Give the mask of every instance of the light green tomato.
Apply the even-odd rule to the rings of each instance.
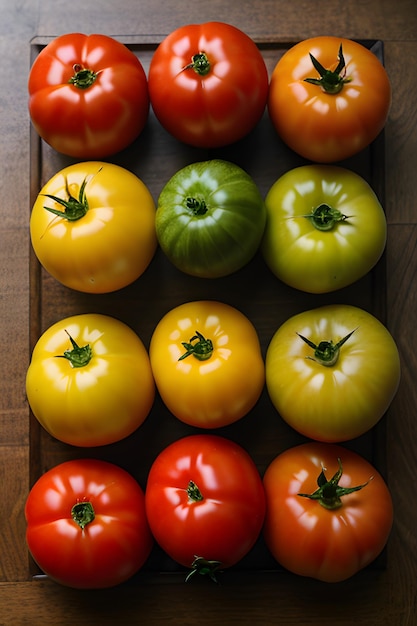
[[[267,220],[262,246],[262,252],[266,263],[274,274],[285,283],[297,289],[311,293],[326,293],[348,286],[363,277],[376,265],[385,248],[387,229],[384,211],[375,193],[366,181],[359,175],[342,167],[327,165],[306,165],[288,171],[273,184],[266,197]]]

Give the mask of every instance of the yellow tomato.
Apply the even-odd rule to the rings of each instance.
[[[220,427],[233,423],[248,413],[255,405],[263,389],[265,380],[265,369],[257,333],[249,319],[234,307],[217,301],[196,301],[183,304],[169,311],[156,326],[150,344],[150,359],[156,385],[163,401],[169,410],[180,420],[188,424],[202,428]]]
[[[117,165],[93,161],[71,165],[58,172],[43,187],[34,204],[30,221],[30,234],[34,251],[41,264],[55,278],[67,287],[87,293],[107,293],[123,288],[137,279],[145,271],[153,257],[157,246],[155,226],[155,203],[146,185],[132,173]]]
[[[144,422],[152,407],[155,395],[155,387],[148,354],[141,340],[133,330],[121,321],[102,314],[81,314],[64,319],[54,324],[42,334],[34,348],[26,379],[27,398],[33,413],[43,427],[54,437],[68,444],[87,447],[105,445],[121,440],[135,431]]]

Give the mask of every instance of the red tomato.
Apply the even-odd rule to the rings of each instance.
[[[144,494],[140,486],[129,473],[117,466],[104,461],[85,459],[65,462],[51,469],[41,476],[32,488],[27,499],[25,510],[27,525],[27,544],[34,559],[42,570],[52,579],[61,584],[76,588],[102,588],[114,586],[128,579],[140,569],[150,554],[153,542],[145,514]]]
[[[327,582],[337,582],[347,579],[372,562],[382,551],[387,541],[393,521],[393,509],[391,496],[387,486],[380,474],[363,457],[336,444],[308,443],[287,450],[275,458],[269,466],[264,476],[267,507],[264,531],[265,541],[272,554],[281,565],[293,573],[318,579]]]
[[[149,100],[146,75],[138,58],[123,44],[110,37],[98,34],[86,35],[78,33],[70,33],[55,38],[42,50],[34,62],[29,75],[28,87],[29,93],[29,111],[33,125],[40,136],[57,151],[78,158],[102,158],[120,151],[129,145],[142,131],[148,118]]]
[[[166,130],[182,142],[200,147],[217,147],[233,143],[250,132],[260,119],[266,106],[268,90],[268,73],[261,53],[251,38],[236,27],[220,22],[209,22],[204,24],[187,25],[177,29],[165,38],[156,50],[152,58],[148,75],[149,92],[154,113]]]
[[[237,444],[225,438],[213,435],[192,435],[176,441],[163,450],[155,460],[149,473],[145,496],[147,514],[152,533],[159,544],[168,555],[183,566],[192,568],[191,575],[197,572],[214,577],[215,571],[232,566],[245,556],[256,542],[262,527],[265,511],[265,498],[261,478],[255,465],[248,453]]]
[[[305,158],[318,162],[332,162],[341,160],[356,154],[370,144],[378,135],[386,123],[391,101],[391,88],[387,73],[375,54],[364,46],[351,40],[338,37],[322,36],[302,41],[290,48],[277,63],[271,77],[268,105],[269,115],[279,135],[290,148]]]

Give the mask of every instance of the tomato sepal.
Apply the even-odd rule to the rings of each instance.
[[[185,578],[185,582],[189,582],[197,573],[203,576],[209,576],[210,579],[217,584],[219,583],[216,574],[221,572],[220,568],[222,564],[220,561],[212,560],[208,560],[203,557],[196,556],[191,566],[191,569]]]
[[[96,80],[98,75],[100,71],[96,72],[92,69],[86,68],[79,64],[74,64],[73,69],[75,74],[69,79],[68,83],[82,90],[87,89],[93,85]]]
[[[352,487],[340,487],[339,482],[343,473],[343,469],[341,459],[338,457],[338,469],[331,479],[327,480],[325,473],[326,470],[323,465],[321,472],[317,480],[318,488],[312,494],[302,493],[297,493],[298,496],[307,498],[318,501],[320,505],[329,510],[334,510],[343,506],[342,497],[360,490],[369,484],[372,477],[366,482],[360,485]]]
[[[73,520],[80,528],[83,531],[85,527],[89,524],[94,521],[95,517],[95,512],[92,503],[89,501],[81,501],[74,504],[71,510],[71,516]]]
[[[85,367],[92,360],[93,354],[90,344],[86,344],[83,346],[79,346],[75,340],[71,336],[67,330],[66,332],[69,338],[73,349],[66,349],[62,355],[55,355],[55,358],[64,358],[68,360],[73,368]]]
[[[314,357],[308,355],[306,358],[315,361],[320,364],[327,367],[332,367],[337,363],[340,353],[340,349],[353,334],[358,329],[355,329],[346,335],[338,342],[335,345],[332,340],[328,341],[320,341],[318,345],[297,332],[297,335],[310,347],[314,350]]]
[[[344,84],[351,82],[352,78],[341,75],[343,71],[346,72],[346,66],[341,43],[338,54],[338,64],[335,70],[331,70],[324,68],[322,64],[310,53],[309,54],[311,60],[314,67],[320,75],[320,79],[314,78],[305,78],[304,81],[314,85],[320,86],[325,93],[332,94],[338,94],[343,88]]]
[[[185,348],[186,352],[178,358],[179,361],[183,360],[189,356],[193,356],[200,361],[204,361],[209,359],[213,353],[213,343],[211,339],[205,337],[198,331],[196,331],[195,335],[191,338],[189,342],[182,342],[182,346]]]

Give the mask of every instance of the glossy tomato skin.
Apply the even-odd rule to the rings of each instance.
[[[161,452],[155,460],[149,472],[145,494],[147,515],[153,536],[161,547],[172,559],[186,567],[191,567],[196,556],[219,562],[221,569],[233,566],[247,554],[255,543],[261,531],[265,513],[265,496],[260,475],[251,457],[241,446],[223,437],[203,434],[187,436],[172,443]],[[190,480],[198,487],[202,497],[199,501],[192,500],[188,494]]]
[[[284,567],[293,573],[327,582],[340,582],[352,576],[375,560],[382,551],[388,540],[393,520],[393,507],[390,492],[380,473],[366,460],[354,452],[337,445],[311,442],[284,451],[272,461],[266,471],[263,479],[267,503],[264,530],[265,541],[274,558]],[[312,494],[317,488],[317,480],[324,466],[328,480],[338,471],[338,458],[340,458],[343,471],[339,486],[349,488],[369,483],[361,489],[341,497],[342,507],[331,510],[323,507],[319,501],[300,496],[299,493]]]
[[[88,293],[106,293],[122,289],[139,278],[147,268],[155,253],[157,246],[155,227],[155,204],[150,192],[144,183],[131,172],[117,165],[98,161],[88,161],[71,165],[57,172],[42,188],[33,206],[30,221],[30,233],[33,249],[39,261],[52,276],[69,288]],[[68,201],[69,195],[78,201],[84,181],[86,211],[77,220],[54,214],[50,209],[64,211],[64,207],[46,194]]]
[[[218,159],[193,163],[176,172],[165,185],[159,196],[156,214],[156,233],[161,248],[169,260],[182,272],[202,278],[217,278],[231,274],[245,266],[255,255],[260,245],[266,222],[266,211],[263,198],[256,184],[249,174],[234,163]]]
[[[314,440],[336,443],[356,438],[374,427],[387,410],[397,391],[400,379],[400,362],[398,350],[392,335],[380,321],[368,312],[351,305],[334,304],[321,307],[294,315],[281,325],[272,337],[266,353],[266,385],[271,400],[281,417],[298,432]],[[350,335],[340,348],[336,363],[326,365],[317,360],[314,349],[301,338],[304,337],[317,346],[322,342],[337,344]]]
[[[180,141],[197,147],[212,148],[231,144],[248,134],[259,121],[266,107],[269,82],[267,69],[261,53],[251,38],[236,27],[220,22],[208,22],[182,26],[168,35],[157,48],[152,58],[148,75],[150,99],[155,115],[167,131]],[[204,70],[198,72],[193,58],[198,54],[201,68],[201,55],[207,57],[203,60]]]
[[[146,517],[143,489],[125,469],[104,461],[91,459],[81,459],[62,463],[43,474],[33,486],[26,501],[25,512],[27,524],[26,539],[31,555],[45,574],[62,585],[82,589],[106,588],[120,584],[132,576],[145,564],[153,545],[153,540]],[[82,528],[72,517],[71,512],[74,505],[87,502],[93,506],[94,519]]]
[[[365,148],[375,139],[385,126],[391,103],[391,86],[386,70],[374,53],[362,45],[351,40],[332,36],[320,36],[302,41],[290,48],[278,62],[271,76],[268,100],[268,113],[281,139],[293,150],[305,158],[320,163],[330,163],[351,157]],[[310,54],[327,70],[335,71],[338,65],[340,44],[346,65],[339,74],[346,80],[339,93],[327,93],[320,85],[304,82],[308,78],[318,79],[320,75],[313,65]]]
[[[254,407],[262,392],[265,382],[265,368],[257,332],[250,320],[236,308],[219,301],[196,301],[185,303],[168,311],[156,326],[152,335],[149,350],[150,360],[155,382],[162,400],[175,417],[189,425],[209,429],[226,426],[242,418]],[[188,349],[183,344],[198,345],[197,332],[213,344],[209,357],[202,361],[193,354],[181,359]]]
[[[60,320],[44,331],[34,347],[30,364],[26,376],[26,395],[33,413],[42,426],[54,437],[68,444],[83,447],[90,447],[110,444],[129,436],[144,422],[152,407],[155,395],[155,386],[147,350],[138,335],[124,323],[112,317],[100,314],[80,314]],[[74,367],[69,359],[64,357],[64,352],[72,350],[71,338],[81,348],[88,346],[91,351],[90,359],[85,364]]]
[[[124,45],[110,37],[99,34],[70,33],[55,38],[42,50],[32,65],[28,83],[30,116],[34,127],[40,136],[58,152],[81,159],[97,159],[107,157],[124,149],[141,133],[147,121],[149,109],[149,98],[146,74],[138,58]],[[91,70],[95,77],[91,85],[81,87],[71,82],[73,78],[86,70]]]
[[[267,265],[278,278],[292,287],[309,293],[326,293],[340,289],[360,279],[374,267],[385,249],[387,230],[385,213],[375,193],[366,181],[354,172],[342,167],[315,164],[298,167],[284,173],[271,187],[266,197],[267,220],[262,243],[262,252]]]

